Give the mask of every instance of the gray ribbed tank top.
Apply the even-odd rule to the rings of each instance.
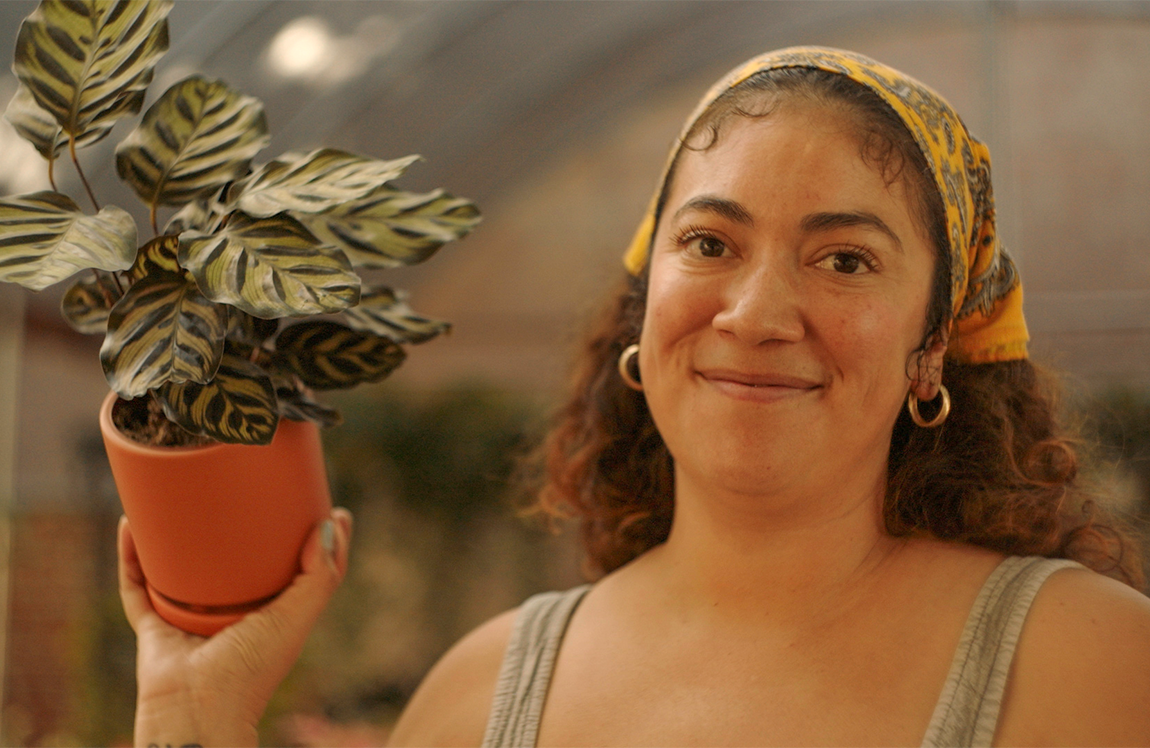
[[[1008,673],[1023,623],[1038,590],[1050,574],[1062,568],[1082,566],[1073,561],[1035,557],[1008,557],[989,575],[971,609],[941,695],[923,740],[922,746],[989,746],[994,734]],[[506,650],[483,743],[483,748],[530,748],[535,746],[547,691],[563,634],[578,604],[591,587],[586,585],[563,592],[547,592],[528,599],[522,606]]]

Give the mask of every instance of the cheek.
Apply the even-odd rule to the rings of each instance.
[[[671,273],[661,273],[659,265],[654,265],[651,272],[643,327],[641,335],[640,361],[647,363],[649,367],[658,365],[659,351],[664,351],[695,331],[709,325],[714,312],[710,300],[714,294],[708,292],[703,283]]]
[[[846,380],[855,377],[871,379],[870,387],[888,386],[902,388],[906,383],[906,360],[919,343],[921,322],[907,314],[906,309],[917,306],[878,298],[855,299],[845,304],[828,305],[822,328],[826,346],[838,363],[840,372]]]

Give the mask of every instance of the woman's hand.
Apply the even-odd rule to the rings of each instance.
[[[208,639],[183,632],[162,620],[152,607],[145,588],[145,581],[126,517],[120,520],[118,540],[120,594],[127,617],[137,636],[137,707],[135,723],[135,745],[178,746],[198,745],[257,746],[257,725],[266,704],[299,655],[307,637],[346,572],[352,518],[345,509],[335,509],[329,519],[317,525],[301,552],[302,573],[272,602]]]

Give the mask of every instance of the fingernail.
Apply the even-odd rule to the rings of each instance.
[[[329,519],[324,521],[321,527],[321,545],[325,551],[329,556],[334,553],[335,541],[335,537],[334,522]]]

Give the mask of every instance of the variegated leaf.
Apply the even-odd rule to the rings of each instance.
[[[17,37],[13,69],[17,76],[29,89],[36,102],[53,117],[65,133],[76,139],[91,142],[94,133],[103,134],[116,120],[139,111],[156,63],[168,46],[167,16],[172,6],[171,0],[68,0],[45,0],[23,23]]]
[[[107,320],[111,309],[121,296],[122,292],[113,275],[102,271],[94,271],[94,277],[84,276],[78,281],[64,294],[61,304],[61,311],[66,321],[77,331],[84,334],[101,334],[105,332]]]
[[[224,443],[267,444],[272,441],[279,419],[275,391],[270,379],[261,369],[243,357],[226,350],[214,378],[207,385],[192,382],[164,384],[158,391],[166,417],[191,433],[202,434]]]
[[[280,415],[293,420],[313,422],[324,428],[339,425],[343,420],[339,412],[316,401],[302,384],[294,377],[272,372],[271,377],[275,390]]]
[[[193,76],[172,86],[146,111],[140,123],[116,149],[116,170],[147,205],[182,204],[208,196],[233,179],[247,173],[251,158],[270,141],[262,104],[259,100],[232,90],[222,81]]]
[[[425,317],[414,313],[406,303],[406,293],[383,287],[377,287],[361,294],[360,303],[342,313],[341,318],[352,328],[387,337],[398,343],[422,343],[450,330],[450,323]]]
[[[71,199],[61,193],[45,191],[0,200],[0,280],[17,283],[29,289],[39,291],[81,270],[93,268],[110,271],[124,270],[130,266],[135,256],[137,235],[134,221],[126,211],[114,206],[105,207],[94,216],[85,216]]]
[[[133,280],[138,280],[154,273],[162,272],[181,273],[182,270],[178,262],[179,236],[170,234],[160,236],[150,241],[140,248],[129,273]]]
[[[264,342],[275,335],[278,330],[279,319],[262,319],[248,314],[234,307],[229,307],[228,334],[229,338],[253,347],[261,346]]]
[[[292,372],[307,386],[319,390],[348,388],[360,383],[379,381],[401,364],[406,355],[400,346],[388,338],[354,330],[333,322],[325,321],[302,322],[286,327],[276,339],[275,361],[283,368]]]
[[[188,203],[171,217],[162,232],[166,234],[179,234],[185,231],[193,230],[205,233],[212,233],[219,229],[226,214],[226,210],[223,205],[214,199],[198,200]]]
[[[206,296],[214,301],[233,305],[256,317],[273,318],[340,311],[358,302],[361,284],[343,253],[336,249],[324,246],[300,223],[286,214],[256,220],[241,213],[233,213],[225,226],[212,235],[189,230],[180,235],[179,263],[192,273]]]
[[[437,190],[424,194],[405,192],[386,187],[363,199],[338,205],[321,214],[296,216],[321,240],[345,251],[354,266],[380,268],[414,264],[424,261],[446,242],[460,238],[470,232],[482,219],[474,203]]]
[[[325,211],[345,202],[363,198],[398,176],[419,157],[415,156],[389,161],[366,158],[335,149],[320,149],[307,154],[288,154],[256,168],[251,175],[233,185],[227,197],[228,204],[252,216],[267,217],[286,211],[301,213],[315,213]]]
[[[223,352],[227,320],[227,308],[206,299],[185,274],[155,271],[134,284],[112,309],[100,355],[105,375],[111,388],[125,398],[137,397],[167,382],[209,382],[215,374]]]
[[[53,116],[39,106],[29,89],[21,82],[5,112],[4,116],[20,136],[31,143],[45,159],[52,160],[63,150],[67,143],[67,138]],[[75,143],[78,147],[94,143],[111,131],[111,125],[91,130]]]

